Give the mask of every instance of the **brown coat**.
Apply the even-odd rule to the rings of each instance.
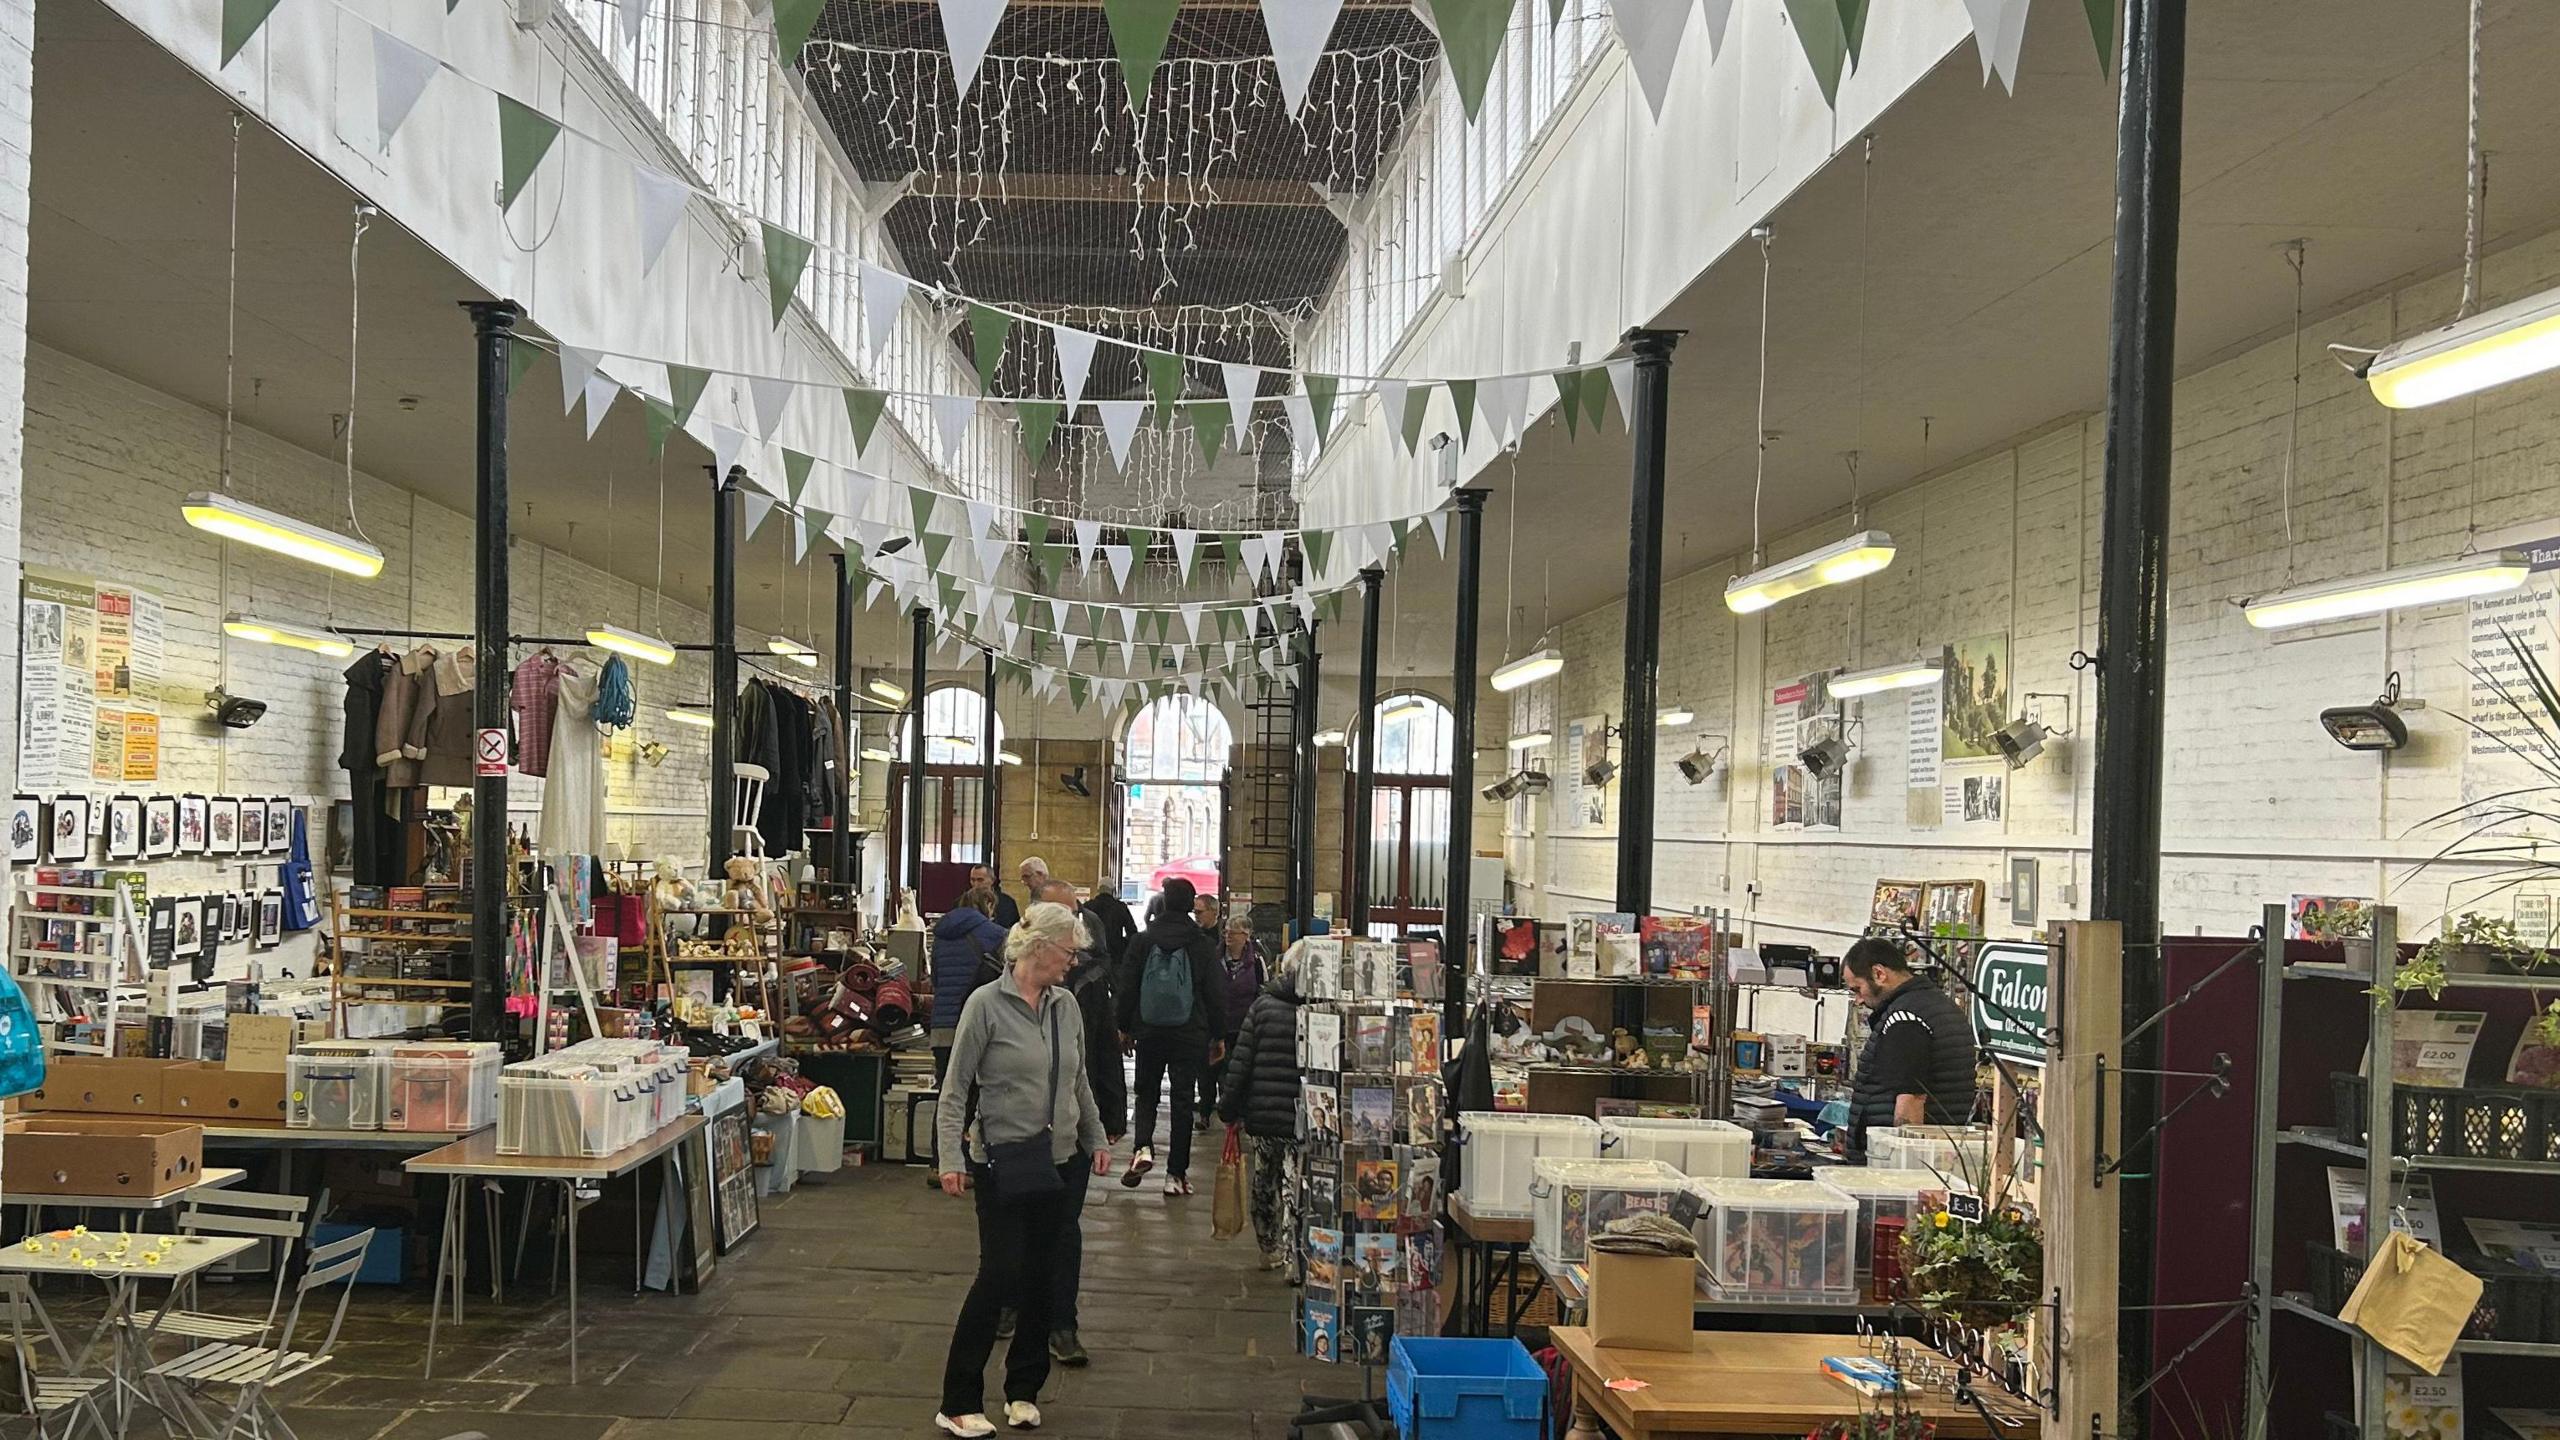
[[[427,729],[421,783],[433,786],[469,787],[475,784],[473,758],[476,669],[472,650],[465,648],[437,659],[428,672],[433,693],[432,712]]]
[[[421,786],[421,762],[426,758],[429,724],[435,708],[435,690],[429,671],[437,652],[423,647],[403,657],[385,678],[382,702],[377,716],[375,735],[376,760],[386,771],[385,785],[391,789]]]

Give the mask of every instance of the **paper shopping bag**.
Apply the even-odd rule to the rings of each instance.
[[[1212,1218],[1212,1237],[1219,1240],[1232,1239],[1246,1229],[1246,1176],[1238,1126],[1231,1125],[1227,1127],[1224,1146],[1215,1179]]]
[[[2339,1318],[2361,1329],[2388,1350],[2433,1375],[2438,1375],[2482,1296],[2483,1282],[2405,1232],[2391,1231],[2343,1307]]]

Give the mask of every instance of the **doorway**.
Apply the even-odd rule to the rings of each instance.
[[[1231,726],[1212,703],[1186,693],[1158,697],[1132,715],[1120,739],[1114,800],[1116,873],[1121,897],[1135,908],[1149,906],[1165,880],[1180,876],[1202,895],[1223,895],[1227,810],[1227,776],[1233,744]]]

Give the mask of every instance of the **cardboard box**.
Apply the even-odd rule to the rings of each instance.
[[[11,1195],[150,1197],[192,1187],[202,1179],[202,1127],[177,1121],[55,1117],[47,1116],[11,1121],[6,1132],[5,1169],[0,1169],[0,1182]]]
[[[225,1066],[231,1070],[282,1075],[298,1034],[295,1019],[291,1016],[235,1014],[229,1017]]]
[[[1603,1347],[1682,1352],[1693,1350],[1698,1265],[1690,1256],[1624,1255],[1594,1249],[1589,1257],[1588,1327],[1594,1344]]]
[[[164,1110],[164,1075],[180,1061],[65,1055],[48,1056],[46,1084],[22,1098],[27,1111],[72,1111],[96,1115],[158,1115]]]
[[[219,1064],[192,1063],[176,1065],[165,1072],[163,1083],[164,1114],[210,1124],[271,1121],[281,1124],[285,1117],[285,1075],[278,1073],[231,1070]]]

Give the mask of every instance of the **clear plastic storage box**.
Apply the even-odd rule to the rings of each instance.
[[[1854,1166],[1831,1166],[1821,1169],[1821,1181],[1849,1196],[1859,1206],[1854,1228],[1855,1264],[1860,1274],[1872,1272],[1875,1222],[1880,1218],[1898,1218],[1911,1223],[1922,1208],[1940,1206],[1951,1189],[1969,1192],[1974,1188],[1951,1174],[1943,1180],[1934,1172]]]
[[[686,1051],[647,1040],[593,1039],[502,1070],[497,1081],[498,1153],[512,1155],[603,1156],[633,1144],[684,1114]]]
[[[1459,1114],[1463,1153],[1459,1196],[1473,1215],[1489,1218],[1528,1218],[1531,1214],[1530,1191],[1533,1162],[1541,1158],[1599,1158],[1601,1131],[1595,1120],[1582,1116],[1470,1111]]]
[[[1821,1181],[1802,1180],[1707,1179],[1690,1183],[1702,1206],[1695,1227],[1710,1296],[1715,1299],[1854,1305],[1858,1296],[1855,1278],[1857,1200]]]
[[[1866,1132],[1866,1161],[1871,1168],[1921,1170],[1977,1186],[1987,1182],[1990,1139],[1987,1127],[1970,1126],[1925,1125],[1874,1128]]]
[[[331,1043],[309,1046],[286,1056],[286,1124],[291,1128],[339,1130],[377,1130],[385,1124],[388,1058],[376,1048]]]
[[[495,1122],[497,1111],[497,1089],[501,1060],[500,1047],[493,1042],[408,1042],[391,1047],[388,1058],[386,1129],[409,1132],[474,1132]]]
[[[1675,1197],[1692,1182],[1673,1167],[1656,1160],[1540,1159],[1533,1162],[1532,1197],[1532,1251],[1549,1265],[1584,1263],[1588,1256],[1588,1238],[1619,1218],[1646,1212],[1669,1214]]]
[[[1750,1174],[1753,1140],[1749,1131],[1729,1122],[1710,1119],[1615,1117],[1600,1121],[1602,1157],[1613,1159],[1657,1159],[1693,1178],[1744,1178]]]

